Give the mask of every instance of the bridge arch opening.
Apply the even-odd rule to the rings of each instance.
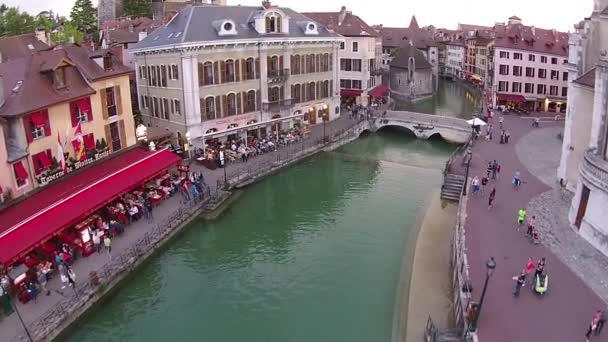
[[[412,137],[416,137],[416,135],[414,131],[406,127],[401,126],[397,125],[387,125],[379,128],[378,131],[382,131],[389,132],[399,133],[403,135]]]

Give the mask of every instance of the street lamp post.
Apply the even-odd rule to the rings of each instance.
[[[489,279],[494,271],[496,267],[496,263],[494,257],[490,257],[490,258],[486,263],[486,276],[481,296],[478,307],[477,314],[473,322],[471,327],[471,331],[475,331],[477,330],[479,318],[481,314],[481,311],[486,292]]]

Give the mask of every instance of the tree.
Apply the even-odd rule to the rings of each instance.
[[[76,0],[71,12],[71,22],[78,30],[86,35],[92,34],[96,29],[97,20],[96,17],[96,11],[92,4],[91,0]]]
[[[123,4],[124,12],[125,16],[144,17],[152,17],[151,4],[151,0],[124,0]]]
[[[54,43],[59,45],[63,44],[67,44],[71,42],[70,40],[72,37],[75,43],[81,43],[83,39],[83,33],[71,22],[66,22],[61,29],[56,31],[51,34],[51,39]]]
[[[19,9],[15,7],[9,7],[2,15],[0,19],[0,34],[10,36],[17,35],[29,32],[33,32],[34,26],[34,18],[27,13],[19,11]],[[0,14],[2,9],[0,8]]]

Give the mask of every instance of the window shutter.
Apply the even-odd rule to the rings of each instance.
[[[222,117],[221,99],[221,97],[220,96],[216,96],[214,100],[215,101],[216,111],[216,119]]]
[[[44,152],[46,152],[48,158],[51,163],[51,168],[53,164],[52,165],[53,157],[51,149],[48,149]]]
[[[206,85],[204,72],[204,68],[203,64],[199,62],[198,65],[198,76],[199,86],[203,86]]]
[[[213,63],[213,67],[214,75],[213,84],[219,84],[220,82],[219,65],[219,64],[217,61]]]
[[[240,94],[242,99],[243,113],[247,113],[252,111],[248,104],[248,99],[247,92],[243,92],[241,93]]]
[[[260,60],[261,59],[257,58],[255,60],[255,78],[258,79],[260,78]]]
[[[228,110],[228,106],[227,95],[222,95],[222,112],[224,117],[228,116],[229,114]]]
[[[284,58],[283,56],[279,56],[279,62],[278,60],[279,67],[278,65],[279,72],[283,72],[282,71],[284,68]]]
[[[308,84],[302,84],[300,88],[301,88],[301,102],[307,102],[308,98],[306,97],[307,95],[307,90]]]
[[[318,81],[316,83],[316,98],[321,98],[321,83],[322,82]]]
[[[266,60],[267,66],[267,76],[270,76],[271,75],[271,71],[272,59],[270,56],[267,56],[267,62]]]
[[[315,70],[318,71],[316,72],[321,71],[320,66],[320,59],[321,59],[319,54],[317,54],[315,58]]]
[[[121,143],[121,147],[123,147],[123,148],[127,146],[126,135],[124,120],[119,120],[118,122],[120,139]]]
[[[27,142],[30,143],[33,141],[32,128],[32,126],[29,119],[29,116],[27,116],[22,118],[26,135]]]
[[[305,55],[301,55],[300,58],[300,74],[305,74],[307,72],[306,59]]]
[[[267,33],[271,32],[271,21],[270,17],[266,17],[265,20],[265,32]]]
[[[333,97],[333,80],[330,80],[329,83],[329,92],[330,92],[329,96],[332,97]]]
[[[39,154],[44,152],[39,152],[41,153],[34,154],[31,156],[32,164],[34,168],[35,175],[39,175],[41,171],[42,167],[39,157]]]
[[[119,86],[115,86],[114,88],[115,100],[117,115],[121,115],[123,114],[123,110],[121,96],[120,88]]]
[[[281,86],[280,89],[279,97],[280,101],[283,101],[284,99],[284,95],[285,91],[284,86]]]
[[[51,127],[49,117],[48,110],[45,109],[42,113],[43,113],[45,120],[44,131],[45,129],[45,136],[47,136],[47,137],[51,135]]]
[[[72,127],[76,127],[78,123],[78,119],[77,114],[78,106],[76,102],[70,102],[69,107],[70,108],[71,120]]]
[[[220,82],[218,83],[225,83],[226,77],[226,68],[225,61],[220,61]]]
[[[241,78],[241,60],[239,59],[235,59],[237,60],[234,60],[235,81],[235,82],[239,82]]]
[[[113,146],[112,142],[110,125],[105,125],[104,128],[105,138],[108,148],[110,152],[113,152]]]
[[[259,91],[256,91],[256,110],[261,110],[262,106],[261,105],[261,91],[257,90]]]
[[[106,89],[101,89],[100,92],[102,112],[102,116],[104,120],[108,119],[107,97]]]
[[[207,117],[206,108],[206,99],[202,98],[201,97],[199,101],[200,107],[201,117],[201,121],[205,121],[206,115]]]
[[[93,115],[92,110],[91,99],[92,98],[88,97],[85,99],[81,101],[83,101],[83,105],[85,109],[87,112],[87,120],[90,122],[94,121],[93,120]]]
[[[236,99],[236,106],[237,106],[236,110],[236,114],[238,115],[243,113],[242,106],[242,94],[240,93],[238,93],[235,95]]]

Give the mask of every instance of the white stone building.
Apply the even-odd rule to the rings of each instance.
[[[493,105],[507,105],[534,111],[565,112],[566,107],[567,89],[569,75],[566,67],[568,50],[568,34],[554,30],[547,30],[524,25],[518,17],[512,16],[507,25],[495,24],[494,76],[492,101]]]
[[[338,54],[340,71],[339,72],[341,94],[343,101],[349,99],[356,100],[357,103],[367,104],[369,91],[381,85],[381,74],[379,66],[381,62],[382,40],[379,34],[359,17],[354,15],[343,6],[339,12],[325,12],[303,13],[303,14],[331,30],[343,36],[345,41],[341,46]],[[378,93],[375,90],[372,94]]]
[[[600,251],[608,255],[608,179],[608,27],[608,0],[595,0],[591,16],[575,26],[576,32],[570,35],[570,45],[568,69],[572,80],[569,84],[568,101],[561,160],[557,175],[561,184],[575,193],[568,216],[570,222],[578,233]]]
[[[411,44],[401,46],[396,57],[392,59],[389,72],[391,97],[398,100],[409,101],[422,98],[433,95],[435,88],[433,77],[433,70],[431,65],[422,53]]]
[[[446,55],[445,70],[445,74],[454,78],[462,79],[464,77],[463,68],[465,53],[465,48],[464,44],[460,41],[453,41],[451,42],[446,42]]]
[[[181,139],[188,133],[193,140],[204,142],[212,139],[243,138],[249,135],[266,135],[295,125],[313,125],[321,123],[323,119],[332,120],[340,115],[340,99],[338,87],[338,51],[343,38],[314,21],[290,9],[272,6],[268,1],[259,7],[237,6],[190,6],[181,11],[168,23],[147,36],[130,51],[135,56],[140,107],[145,124],[167,128]]]

